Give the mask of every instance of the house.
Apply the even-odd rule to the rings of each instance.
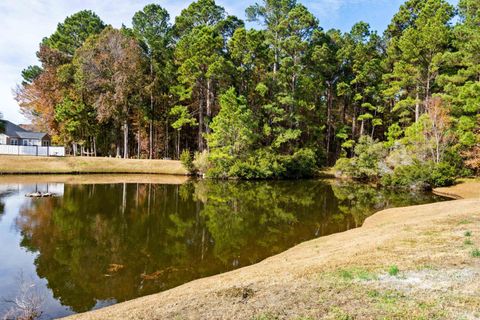
[[[3,122],[4,126],[2,133],[0,133],[0,145],[9,145],[26,146],[30,146],[47,147],[51,145],[51,140],[50,136],[46,133],[36,132],[29,131],[9,121],[5,120],[0,120]]]

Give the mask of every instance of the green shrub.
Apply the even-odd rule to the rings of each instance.
[[[466,231],[464,234],[465,237],[471,237],[472,236],[472,232],[470,231]]]
[[[353,177],[355,169],[352,159],[346,158],[339,158],[336,162],[335,166],[334,167],[335,170],[339,176]]]
[[[210,166],[209,158],[209,154],[208,151],[204,150],[203,152],[195,152],[193,163],[194,166],[196,171],[200,174],[206,174]]]
[[[418,161],[416,161],[411,165],[399,166],[394,169],[393,173],[383,176],[381,182],[385,185],[395,187],[400,187],[418,189],[427,189],[431,188],[431,177],[432,167],[431,163],[423,164]]]
[[[275,154],[267,149],[261,149],[256,151],[246,159],[242,160],[240,159],[236,160],[230,169],[229,176],[245,179],[257,179],[280,178],[284,177],[286,170],[285,166],[282,160],[281,156]]]
[[[471,256],[475,258],[480,258],[480,250],[477,248],[471,251]]]
[[[368,136],[364,136],[360,138],[358,143],[355,148],[355,156],[353,164],[355,168],[354,177],[359,179],[370,180],[377,180],[380,176],[380,170],[379,165],[381,161],[385,158],[387,154],[387,150],[382,143],[378,143]]]
[[[279,155],[266,148],[257,150],[242,157],[236,157],[230,156],[228,152],[223,152],[218,148],[211,152],[209,159],[211,165],[208,172],[208,176],[214,178],[230,178],[253,179],[271,179],[294,178],[301,178],[313,176],[316,170],[316,155],[314,150],[310,149],[301,149],[290,155]]]
[[[412,165],[405,165],[396,167],[392,173],[384,175],[381,180],[384,185],[396,187],[406,187],[414,189],[431,189],[432,187],[436,187],[452,185],[455,180],[455,168],[447,163],[442,162],[438,164],[434,164],[433,162],[429,162],[423,163],[417,160],[416,159]]]
[[[379,143],[368,136],[362,136],[355,147],[354,152],[355,156],[350,159],[340,158],[335,165],[335,169],[342,175],[361,180],[377,180],[381,177],[380,163],[384,160],[387,155],[387,150],[383,143]]]
[[[391,265],[388,271],[388,272],[390,276],[397,276],[399,273],[399,268],[395,265]]]
[[[316,160],[316,156],[315,151],[311,149],[305,148],[297,151],[291,156],[287,156],[285,159],[285,176],[288,178],[299,178],[312,177],[317,169]]]
[[[184,149],[181,153],[180,158],[181,163],[190,174],[194,174],[195,172],[195,165],[194,167],[192,156],[189,150]]]
[[[431,174],[430,181],[431,185],[435,187],[448,186],[452,185],[455,181],[456,170],[455,167],[445,162],[441,162],[436,164],[433,169]]]

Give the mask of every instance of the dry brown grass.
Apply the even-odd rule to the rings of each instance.
[[[475,179],[471,178],[469,179],[463,179],[459,180],[459,183],[453,186],[444,188],[437,188],[433,191],[438,194],[447,196],[455,198],[480,198],[480,178]]]
[[[103,158],[87,157],[42,157],[20,156],[0,156],[0,174],[61,174],[96,173],[131,173],[185,175],[188,174],[179,161],[169,160],[154,160],[132,159]]]
[[[367,219],[363,227],[305,242],[285,252],[254,265],[215,276],[197,280],[167,291],[80,315],[73,315],[71,319],[306,319],[472,319],[480,317],[480,259],[471,255],[473,248],[480,247],[480,197],[411,207],[384,210]],[[395,265],[400,270],[398,275],[392,276],[387,272]],[[471,245],[465,245],[466,230],[471,231]],[[472,188],[464,186],[464,191]]]

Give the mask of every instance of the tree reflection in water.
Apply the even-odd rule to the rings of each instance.
[[[64,197],[36,199],[23,206],[16,221],[22,235],[22,246],[38,254],[35,263],[38,275],[46,279],[54,297],[77,312],[91,310],[101,300],[113,299],[122,301],[168,289],[194,279],[211,275],[254,263],[308,239],[349,229],[361,225],[366,217],[383,207],[417,204],[436,200],[433,195],[389,192],[362,185],[331,185],[325,182],[313,181],[242,182],[196,181],[180,185],[131,184],[92,185],[65,185]]]

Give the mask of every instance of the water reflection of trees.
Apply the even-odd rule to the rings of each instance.
[[[0,192],[0,223],[4,215],[5,211],[5,203],[3,202],[3,198],[9,194],[9,192]]]
[[[167,289],[193,279],[221,272],[252,263],[313,237],[345,230],[362,223],[364,218],[376,209],[401,202],[413,202],[410,195],[391,200],[399,194],[389,194],[372,189],[349,186],[333,186],[317,181],[289,182],[235,182],[197,181],[178,186],[145,184],[105,185],[66,185],[64,197],[33,200],[23,207],[16,221],[23,237],[22,246],[39,253],[35,261],[38,275],[46,279],[56,298],[77,312],[91,309],[97,301],[113,298],[120,301]]]
[[[3,216],[5,212],[5,205],[0,199],[0,221],[1,221]]]
[[[360,186],[349,182],[333,182],[332,187],[335,197],[339,203],[338,208],[343,215],[347,215],[352,217],[356,227],[360,226],[366,218],[375,212],[386,208],[407,206],[415,204],[421,204],[441,200],[441,198],[430,193],[425,193],[402,191],[391,189],[380,189],[372,185],[364,185]]]

